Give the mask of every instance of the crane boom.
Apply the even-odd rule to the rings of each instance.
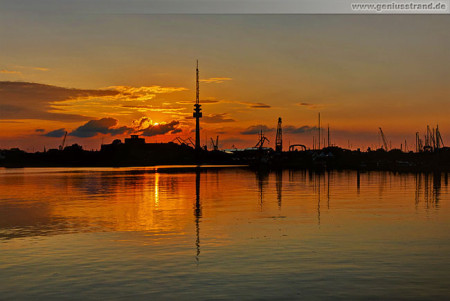
[[[388,151],[388,147],[386,139],[381,127],[379,127],[380,134],[382,139],[385,151]]]
[[[268,138],[264,136],[262,129],[261,128],[260,134],[260,138],[258,142],[255,147],[255,148],[259,148],[262,149],[265,142],[265,141],[270,142]]]
[[[213,138],[210,138],[212,146],[213,146],[213,150],[216,151],[218,150],[218,143],[219,137],[218,135],[215,142]]]
[[[59,150],[63,150],[64,148],[67,135],[67,131],[66,130],[61,144],[59,147]]]

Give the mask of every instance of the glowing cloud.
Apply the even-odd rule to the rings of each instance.
[[[174,134],[174,133],[178,133],[180,129],[177,128],[179,124],[179,121],[174,120],[168,123],[155,123],[151,125],[150,125],[142,131],[141,135],[149,137],[153,136],[162,135],[169,133]]]
[[[32,67],[33,70],[41,71],[45,72],[50,70],[48,68],[40,67]]]
[[[176,92],[185,91],[189,89],[182,87],[172,87],[150,86],[146,87],[146,86],[139,87],[119,86],[112,86],[107,88],[109,90],[114,90],[120,93],[115,97],[117,98],[134,100],[138,100],[142,101],[149,100],[155,97],[155,94],[166,94]]]
[[[211,77],[213,78],[204,79],[200,79],[200,82],[209,84],[210,83],[223,83],[224,81],[228,81],[232,80],[232,78],[224,77]]]
[[[23,74],[19,71],[10,70],[2,69],[4,70],[0,70],[0,73],[5,74],[16,74],[20,75]]]

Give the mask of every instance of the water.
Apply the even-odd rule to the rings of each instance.
[[[241,168],[208,169],[199,171],[189,168],[57,168],[53,169],[0,169],[0,300],[52,300],[71,299],[142,300],[161,299],[182,300],[201,299],[235,300],[274,299],[366,300],[374,299],[435,300],[450,298],[450,197],[448,193],[448,176],[427,174],[396,174],[385,172],[360,173],[349,171],[318,174],[301,171],[288,171],[260,174]]]

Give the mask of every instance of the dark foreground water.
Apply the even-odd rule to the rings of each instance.
[[[210,169],[197,172],[191,169],[160,169],[154,174],[153,168],[87,169],[0,169],[0,300],[58,300],[67,299],[90,300],[216,299],[220,300],[307,299],[377,300],[394,299],[417,300],[442,300],[450,298],[450,197],[448,193],[448,177],[444,174],[396,174],[384,172],[357,173],[353,172],[310,173],[302,171],[288,171],[261,174],[238,168]]]

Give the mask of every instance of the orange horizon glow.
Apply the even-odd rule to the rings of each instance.
[[[150,142],[168,142],[178,137],[184,138],[193,137],[194,121],[192,115],[195,96],[195,60],[199,58],[200,76],[200,101],[203,111],[201,122],[201,144],[210,146],[209,138],[219,136],[219,149],[253,147],[258,140],[255,128],[263,129],[273,147],[277,118],[282,117],[284,129],[284,145],[299,143],[312,147],[314,139],[318,140],[318,112],[322,117],[323,138],[329,124],[331,144],[354,149],[380,146],[378,127],[382,128],[394,148],[414,144],[416,131],[424,135],[427,125],[439,127],[445,144],[450,140],[450,90],[448,83],[450,66],[447,58],[450,47],[447,30],[449,19],[438,16],[397,17],[385,16],[254,16],[153,16],[140,19],[131,15],[118,18],[130,24],[141,22],[131,33],[108,16],[98,16],[107,27],[82,27],[62,44],[58,43],[60,37],[46,23],[36,27],[24,20],[7,33],[1,54],[0,81],[0,149],[18,147],[27,150],[58,147],[65,131],[69,132],[67,144],[77,143],[88,149],[98,149],[102,142],[109,143],[116,139],[123,139],[132,134],[141,134]],[[19,39],[13,32],[22,28],[33,28],[33,34],[43,40]],[[96,33],[105,37],[102,44],[94,43],[91,28],[97,28]],[[64,31],[71,31],[71,26],[48,17]],[[97,24],[98,20],[85,16],[87,24]],[[80,46],[95,45],[82,52]],[[46,57],[49,52],[54,53],[54,61]],[[145,34],[149,41],[140,39]]]

